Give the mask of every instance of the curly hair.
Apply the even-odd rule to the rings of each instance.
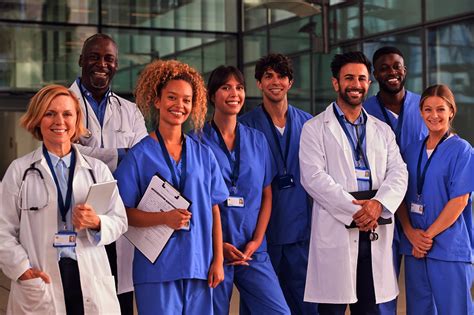
[[[138,78],[134,94],[136,103],[146,118],[155,120],[157,126],[159,119],[159,112],[154,106],[155,101],[160,99],[163,88],[172,80],[183,80],[187,82],[191,85],[193,92],[191,116],[194,131],[200,131],[204,124],[207,112],[206,91],[205,85],[202,77],[196,69],[184,63],[174,60],[156,60],[145,67]]]

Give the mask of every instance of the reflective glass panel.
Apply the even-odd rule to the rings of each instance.
[[[237,32],[237,0],[203,0],[199,1],[185,0],[161,0],[157,1],[151,0],[139,0],[131,2],[127,0],[104,0],[102,3],[102,15],[103,23],[109,25],[132,26],[159,28],[182,29],[210,31]]]
[[[310,103],[310,92],[311,86],[310,77],[311,67],[310,62],[310,58],[309,54],[304,54],[291,58],[293,63],[293,73],[294,77],[292,86],[288,93],[288,102],[292,105],[305,111],[309,113],[311,112]]]
[[[285,54],[289,54],[306,50],[310,48],[310,34],[299,29],[309,24],[309,18],[305,18],[303,19],[299,19],[270,29],[270,51],[277,52]]]
[[[435,28],[430,30],[428,36],[428,63],[429,85],[440,83],[448,85],[453,92],[455,96],[458,111],[454,121],[455,130],[464,138],[474,145],[474,134],[473,130],[474,122],[474,90],[472,87],[474,83],[474,19],[452,25]]]
[[[450,1],[442,0],[431,0],[426,2],[426,17],[428,21],[438,19],[455,15],[460,14],[465,14],[474,11],[474,2],[471,0],[454,0]]]
[[[133,91],[137,77],[141,69],[147,64],[156,58],[169,59],[176,59],[188,63],[204,74],[213,70],[216,66],[221,64],[236,65],[237,61],[236,40],[234,36],[227,35],[223,36],[219,36],[207,34],[198,34],[171,32],[156,32],[140,30],[107,29],[105,32],[111,35],[117,42],[119,49],[119,68],[114,79],[114,89],[118,91],[129,92]]]
[[[359,5],[356,0],[349,5],[345,4],[339,5],[329,10],[329,24],[330,42],[335,43],[349,39],[352,39],[360,37],[360,32]]]
[[[419,23],[421,22],[421,0],[388,0],[384,1],[376,0],[367,0],[363,2],[364,26],[364,35],[366,35],[393,30],[399,28]]]
[[[20,1],[16,0],[2,0],[0,3],[0,18],[3,19],[20,20],[37,21],[60,22],[92,24],[97,23],[98,19],[97,11],[98,11],[96,0],[73,1],[64,1],[48,0],[44,1],[32,0],[24,0]]]
[[[268,50],[267,45],[267,40],[266,31],[252,32],[243,36],[243,55],[244,63],[252,62],[258,60],[261,56],[266,55]]]
[[[32,25],[4,24],[0,23],[0,78],[0,89],[11,91],[20,90],[35,91],[47,84],[55,83],[69,86],[79,73],[78,63],[83,41],[96,32],[96,28],[80,27],[63,27],[39,25]]]

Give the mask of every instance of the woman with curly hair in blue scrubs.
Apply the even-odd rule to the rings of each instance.
[[[146,116],[156,118],[158,127],[128,152],[116,172],[120,193],[125,204],[130,226],[147,227],[164,224],[175,230],[167,244],[155,262],[150,262],[140,251],[136,250],[133,263],[133,278],[138,311],[141,314],[213,314],[212,301],[213,289],[224,279],[222,243],[222,232],[218,204],[227,199],[228,191],[214,155],[210,149],[194,139],[183,135],[183,125],[190,115],[195,131],[201,131],[207,110],[205,87],[201,76],[194,68],[177,61],[164,61],[158,60],[146,66],[138,79],[136,91],[136,102]],[[157,172],[192,202],[189,210],[177,209],[167,212],[146,212],[136,208],[152,178]]]
[[[471,207],[471,194],[474,189],[474,159],[472,146],[451,131],[451,124],[457,111],[453,93],[444,85],[433,85],[426,89],[421,97],[420,106],[421,114],[430,134],[423,140],[412,143],[403,153],[409,172],[409,185],[405,200],[398,212],[404,233],[402,237],[401,250],[405,257],[405,277],[408,314],[473,314],[473,305],[470,291],[472,279],[473,245],[473,227]]]

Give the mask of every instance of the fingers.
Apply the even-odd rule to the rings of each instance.
[[[51,279],[50,279],[49,275],[42,271],[39,271],[38,269],[38,275],[44,282],[48,284],[51,283]]]
[[[237,260],[230,262],[226,263],[226,265],[233,266],[238,266],[236,265],[245,266],[249,266],[250,264],[245,260]]]
[[[166,212],[165,212],[168,219],[166,224],[173,229],[177,230],[182,228],[188,226],[192,215],[191,212],[188,211],[184,209],[177,209]]]
[[[223,265],[218,266],[213,263],[211,266],[209,273],[208,280],[208,284],[210,288],[216,288],[224,279]]]
[[[72,222],[75,228],[79,231],[83,229],[89,228],[94,229],[100,229],[100,219],[97,215],[94,209],[90,206],[86,204],[79,204],[74,207],[72,217]]]
[[[369,201],[370,200],[357,200],[355,199],[351,202],[354,204],[363,206],[363,205]]]

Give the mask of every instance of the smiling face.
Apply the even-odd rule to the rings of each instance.
[[[161,127],[172,127],[181,126],[186,121],[190,114],[192,109],[193,91],[191,84],[183,80],[171,80],[162,88],[160,98],[154,103],[155,107],[160,111],[159,123]]]
[[[361,105],[368,91],[370,84],[368,71],[366,65],[359,63],[348,63],[341,68],[339,74],[339,78],[332,78],[333,87],[338,94],[337,104],[345,106],[356,107]]]
[[[79,65],[82,69],[82,75],[81,77],[82,83],[94,96],[94,98],[102,98],[108,89],[115,74],[118,68],[117,49],[116,45],[111,40],[104,38],[97,38],[87,43],[83,50],[79,60]]]
[[[388,54],[382,56],[378,58],[374,66],[374,78],[378,81],[380,89],[381,90],[390,94],[395,94],[401,91],[404,87],[406,79],[406,73],[407,73],[403,58],[397,54]]]
[[[71,147],[71,139],[74,137],[76,129],[77,111],[74,100],[69,96],[63,95],[59,95],[54,98],[49,105],[40,122],[40,128],[44,143],[47,149],[59,156],[69,152]]]
[[[226,115],[237,115],[240,111],[244,103],[245,99],[245,90],[243,85],[232,75],[228,79],[223,85],[219,87],[212,98],[213,104],[214,102],[216,112]]]
[[[279,103],[287,98],[287,94],[292,85],[293,81],[289,80],[288,76],[284,76],[280,74],[269,68],[264,73],[260,81],[257,81],[257,87],[262,91],[264,103],[268,102],[273,103]]]
[[[430,133],[440,133],[444,134],[448,131],[450,126],[450,122],[454,115],[453,110],[443,98],[436,96],[431,96],[424,99],[421,109],[421,114],[424,121]]]

